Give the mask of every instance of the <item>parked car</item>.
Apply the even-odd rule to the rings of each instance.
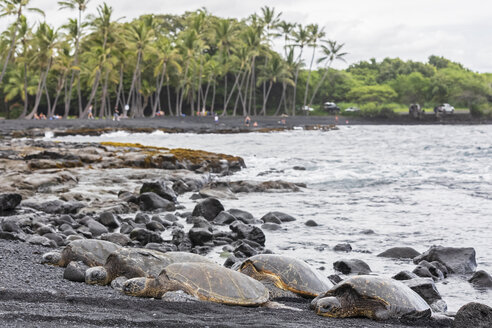
[[[331,112],[339,112],[340,110],[340,108],[333,102],[326,102],[323,104],[323,108],[328,111]]]
[[[434,108],[434,112],[437,114],[438,113],[450,114],[454,113],[455,108],[449,104],[448,103],[444,103],[441,105],[439,105]]]
[[[350,107],[348,108],[347,108],[343,111],[346,112],[357,112],[361,110],[357,107]]]

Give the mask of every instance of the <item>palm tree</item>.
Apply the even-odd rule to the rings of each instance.
[[[259,85],[264,82],[268,82],[269,84],[266,96],[263,102],[262,111],[260,114],[266,115],[266,106],[272,87],[274,83],[285,83],[293,86],[293,82],[291,79],[291,75],[284,61],[283,62],[279,55],[275,54],[264,68],[260,71],[263,73],[259,75],[258,84]]]
[[[94,32],[92,37],[96,37],[95,42],[95,47],[91,49],[94,52],[87,54],[94,60],[95,68],[91,73],[92,79],[93,80],[92,87],[89,97],[89,99],[83,111],[79,117],[83,118],[87,117],[90,108],[95,97],[100,82],[102,70],[108,56],[107,46],[108,38],[113,34],[114,27],[112,19],[113,9],[105,3],[97,8],[98,16],[89,15],[90,25]]]
[[[309,84],[311,76],[312,68],[312,67],[314,60],[316,49],[318,45],[318,41],[325,36],[324,28],[319,29],[321,28],[316,24],[310,24],[307,28],[310,34],[309,46],[313,48],[312,56],[308,73],[308,77],[306,83],[305,93],[303,103],[303,107],[306,106],[307,99],[309,90]]]
[[[292,112],[292,116],[295,116],[296,108],[296,98],[297,84],[299,72],[302,60],[302,56],[304,48],[309,42],[310,36],[308,30],[299,24],[297,25],[297,29],[292,32],[293,37],[295,42],[294,46],[300,48],[300,52],[296,60],[297,64],[294,82],[293,103]]]
[[[137,84],[140,79],[142,69],[141,66],[143,59],[143,57],[147,49],[155,39],[155,34],[153,29],[154,25],[153,16],[146,16],[146,18],[133,24],[128,25],[127,41],[129,46],[136,52],[136,61],[130,89],[127,100],[129,104],[133,96],[137,94],[133,92],[135,89],[140,90],[141,86]],[[136,113],[140,113],[142,109],[132,107],[132,112],[130,113],[130,117],[134,117]],[[133,99],[134,103],[138,99]]]
[[[35,34],[35,39],[34,41],[37,47],[36,51],[37,51],[35,58],[40,68],[40,76],[36,93],[36,97],[34,107],[30,114],[25,117],[31,120],[33,116],[37,114],[43,91],[47,90],[46,84],[46,80],[51,69],[58,44],[58,32],[46,23],[41,23],[38,28]],[[49,102],[49,97],[47,94],[47,99]]]
[[[79,63],[80,42],[82,34],[82,28],[84,25],[82,22],[82,14],[87,8],[88,4],[91,0],[69,0],[67,1],[58,1],[58,5],[60,5],[60,10],[65,9],[78,10],[78,20],[70,19],[69,24],[64,26],[64,27],[69,29],[70,33],[68,34],[75,37],[75,45],[74,54],[73,67],[77,67]],[[68,114],[70,107],[72,93],[72,89],[75,76],[76,74],[77,80],[77,90],[78,98],[79,116],[82,112],[82,101],[81,96],[80,75],[80,69],[76,69],[72,71],[69,86],[68,96],[66,98],[64,118],[68,117]]]
[[[154,117],[156,113],[158,104],[159,104],[161,91],[166,77],[169,77],[168,72],[168,67],[170,66],[178,70],[178,71],[182,69],[178,62],[178,53],[177,49],[173,47],[170,39],[164,36],[160,36],[156,42],[155,46],[156,62],[154,71],[154,75],[157,79],[157,84],[154,103],[152,109],[152,117]],[[170,113],[172,113],[171,108],[169,108]]]
[[[331,64],[336,60],[340,60],[345,62],[344,57],[349,53],[345,52],[341,52],[342,48],[343,48],[344,44],[339,44],[335,41],[329,40],[325,42],[328,43],[328,46],[323,45],[321,46],[323,55],[322,57],[318,59],[318,64],[324,62],[325,62],[324,70],[325,71],[321,79],[318,83],[315,88],[312,96],[309,103],[310,107],[320,87],[323,83],[328,74]]]
[[[10,38],[11,42],[2,70],[0,74],[0,85],[2,84],[3,78],[5,74],[8,63],[13,52],[15,47],[17,34],[18,26],[20,26],[21,20],[23,13],[24,8],[30,12],[35,12],[40,14],[44,16],[44,12],[38,8],[28,7],[30,0],[3,0],[0,4],[0,17],[16,15],[16,19],[12,33]]]

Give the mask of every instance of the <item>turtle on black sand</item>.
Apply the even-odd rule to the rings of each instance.
[[[157,278],[135,278],[127,280],[123,286],[123,292],[128,295],[146,297],[162,298],[165,293],[180,290],[201,300],[210,301],[230,305],[253,306],[259,306],[268,303],[269,299],[269,293],[267,288],[258,281],[238,272],[216,264],[210,263],[189,262],[187,263],[176,263],[168,265],[160,274]]]
[[[72,261],[81,261],[90,267],[103,265],[110,254],[115,251],[121,248],[121,246],[111,242],[107,241],[91,239],[81,239],[79,240],[75,240],[71,242],[61,252],[50,252],[43,254],[43,263],[65,267]]]
[[[318,315],[340,318],[351,317],[366,317],[377,320],[396,319],[404,318],[411,319],[429,318],[432,312],[429,306],[418,294],[402,283],[387,277],[371,276],[355,276],[347,279],[339,283],[325,293],[320,295],[311,302],[311,308],[315,310]]]
[[[191,253],[181,252],[168,252],[164,253],[159,251],[149,249],[137,248],[120,248],[109,255],[104,266],[97,266],[88,269],[85,274],[85,281],[89,284],[93,284],[106,285],[110,283],[116,278],[122,276],[126,277],[127,279],[139,277],[157,277],[164,268],[173,263],[182,262],[200,262],[213,263],[211,260],[203,256]]]
[[[270,292],[275,296],[286,296],[282,294],[274,295],[278,293],[272,287],[291,292],[296,295],[308,298],[313,298],[333,287],[332,283],[315,269],[310,266],[305,262],[291,257],[273,254],[261,254],[250,257],[239,266],[238,271],[264,283],[270,288]]]

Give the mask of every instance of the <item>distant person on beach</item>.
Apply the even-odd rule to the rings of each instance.
[[[219,119],[218,115],[216,114],[215,113],[214,119],[215,125],[218,125]]]
[[[256,121],[253,123],[253,127],[258,127],[258,123]]]
[[[246,116],[245,121],[245,126],[249,127],[250,125],[251,118],[248,116]]]
[[[113,121],[116,121],[114,120],[118,121],[120,120],[119,113],[118,109],[116,107],[115,110],[113,118]]]
[[[93,105],[90,105],[88,112],[88,119],[94,119],[92,111],[93,107]]]

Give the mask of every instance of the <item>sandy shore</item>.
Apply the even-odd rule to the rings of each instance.
[[[258,308],[235,307],[206,302],[174,303],[151,299],[144,299],[126,296],[109,287],[95,286],[63,280],[63,268],[40,264],[41,255],[51,249],[16,241],[0,240],[0,326],[5,327],[321,327],[341,327],[400,328],[416,325],[396,322],[378,322],[367,319],[332,319],[318,316],[308,308],[309,300],[281,300],[284,304],[302,310],[298,311]],[[436,322],[422,322],[417,325],[421,327],[440,326]]]

